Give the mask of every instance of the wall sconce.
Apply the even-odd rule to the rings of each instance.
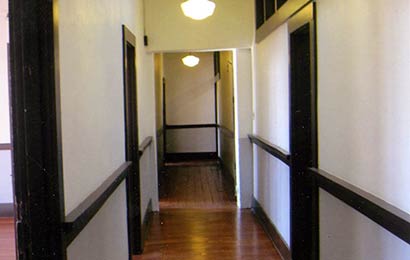
[[[188,55],[183,58],[182,59],[183,64],[189,67],[196,67],[194,66],[198,65],[200,59],[197,57],[192,55]]]
[[[188,0],[188,1],[181,3],[181,8],[185,16],[189,17],[195,20],[202,20],[210,16],[214,13],[215,7],[216,6],[214,2],[207,0]]]

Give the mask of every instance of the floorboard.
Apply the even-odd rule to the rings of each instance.
[[[0,218],[0,260],[16,260],[15,249],[14,220],[11,218]]]
[[[216,259],[220,260],[231,259],[254,260],[262,259],[271,260],[280,260],[280,256],[252,214],[250,210],[240,210],[236,208],[233,185],[227,179],[217,164],[208,164],[198,165],[190,164],[168,167],[166,173],[160,177],[160,213],[155,213],[144,249],[144,253],[138,256],[134,256],[133,260],[166,259],[173,260],[190,259]]]

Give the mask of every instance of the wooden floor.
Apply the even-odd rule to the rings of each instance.
[[[14,225],[14,220],[11,218],[0,218],[0,260],[14,260],[16,259],[15,250],[15,246]]]
[[[271,242],[254,218],[250,210],[238,210],[235,205],[232,186],[223,176],[217,165],[190,166],[178,166],[169,168],[166,174],[160,177],[160,213],[155,213],[144,249],[144,255],[134,256],[133,260],[162,259],[176,260],[193,259],[216,259],[220,260],[229,259],[257,260],[262,259],[281,259]]]

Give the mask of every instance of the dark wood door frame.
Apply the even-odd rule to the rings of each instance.
[[[17,255],[19,260],[28,259],[66,259],[66,254],[61,226],[65,218],[64,205],[64,196],[62,178],[62,165],[61,142],[58,53],[57,17],[57,1],[34,0],[30,1],[18,0],[9,0],[10,31],[11,110],[13,169],[13,182],[15,198],[15,213],[17,236]]]
[[[314,15],[314,4],[311,5],[312,12],[302,23],[296,19],[298,25],[289,29],[290,39],[290,147],[291,156],[290,179],[290,193],[291,211],[290,222],[291,229],[290,234],[292,259],[297,260],[314,260],[319,259],[318,208],[318,188],[312,175],[308,170],[309,167],[317,167],[318,163],[317,156],[317,123],[316,116],[317,112],[316,93],[316,54]]]
[[[124,25],[122,26],[123,38],[123,56],[124,88],[124,103],[125,125],[125,149],[126,161],[131,161],[132,165],[131,170],[126,180],[127,209],[128,231],[129,252],[130,260],[132,255],[141,254],[143,250],[143,245],[141,219],[141,206],[140,183],[139,158],[138,126],[137,105],[136,63],[136,36]]]

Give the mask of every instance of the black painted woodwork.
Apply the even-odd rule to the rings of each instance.
[[[68,246],[78,235],[86,226],[97,213],[112,194],[124,180],[125,180],[132,168],[132,162],[125,162],[113,173],[92,193],[71,212],[67,215],[63,224],[65,246]]]
[[[308,167],[316,167],[317,163],[315,154],[317,145],[312,137],[317,135],[316,125],[312,120],[312,114],[316,114],[316,106],[312,105],[315,99],[314,93],[316,88],[312,80],[312,66],[311,41],[313,36],[309,22],[290,34],[290,151],[292,155],[291,160],[290,188],[291,212],[291,245],[292,259],[296,260],[319,259],[318,220],[318,203],[317,188],[313,177],[307,170]]]
[[[172,162],[178,162],[196,160],[201,160],[218,159],[218,157],[217,153],[213,152],[196,152],[194,153],[169,153],[165,154],[165,160],[167,163]]]
[[[148,136],[150,137],[146,137],[142,143],[140,144],[139,149],[139,156],[141,159],[141,157],[147,148],[152,144],[153,140],[152,136]]]
[[[185,125],[166,125],[165,128],[166,130],[185,129],[203,128],[213,128],[218,126],[215,124],[187,124]]]
[[[214,87],[214,111],[215,125],[217,125],[219,120],[218,115],[218,86],[217,82],[220,76],[220,52],[214,52],[213,58],[214,66],[214,74],[215,78]],[[218,130],[219,129],[215,128],[215,141],[216,153],[219,154],[219,139]]]
[[[279,147],[256,135],[248,135],[250,141],[259,147],[275,157],[280,160],[284,163],[289,166],[291,163],[291,155],[286,151]]]
[[[265,18],[266,16],[265,20],[269,19],[275,12],[276,10],[275,4],[275,0],[265,0]]]
[[[338,178],[331,174],[316,168],[310,168],[309,171],[316,179],[319,187],[326,191],[361,213],[393,234],[401,239],[408,244],[410,244],[410,215],[407,213],[363,190]]]
[[[256,24],[256,28],[258,28],[264,23],[265,19],[265,13],[264,0],[255,0],[255,12]]]
[[[62,176],[59,85],[58,70],[58,36],[55,29],[58,25],[58,21],[53,16],[58,1],[31,0],[33,1],[14,0],[9,2],[10,32],[11,98],[13,162],[13,182],[15,195],[18,244],[17,259],[66,259],[66,254],[61,227],[64,217],[64,197]]]
[[[287,260],[291,260],[291,254],[290,250],[286,244],[285,240],[284,240],[275,226],[270,220],[270,219],[258,201],[254,198],[253,197],[252,206],[252,212],[264,230],[267,235],[275,246],[282,258],[282,259]]]
[[[122,26],[123,38],[123,58],[124,88],[125,135],[125,160],[133,162],[132,163],[130,171],[126,179],[127,193],[127,209],[128,231],[128,238],[130,254],[130,260],[132,255],[139,254],[143,252],[142,238],[141,215],[141,206],[139,161],[138,132],[137,103],[136,67],[136,39],[134,34],[124,25]]]
[[[163,97],[162,101],[163,101],[162,107],[163,111],[162,110],[163,116],[163,147],[164,159],[167,152],[167,148],[166,143],[167,145],[166,125],[166,87],[166,80],[164,77],[162,80],[162,93]]]
[[[277,2],[277,9],[278,9],[284,5],[287,1],[288,0],[276,0]]]

